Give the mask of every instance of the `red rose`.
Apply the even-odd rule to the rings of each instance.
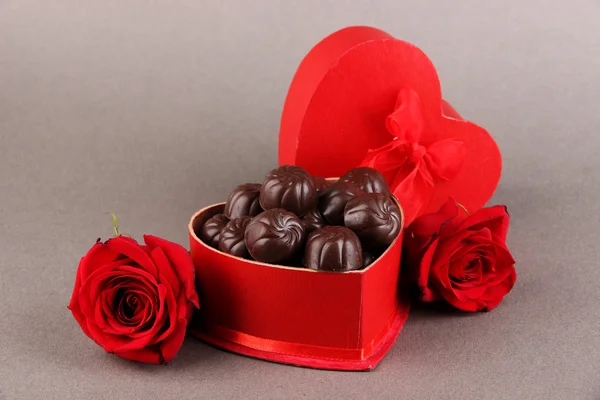
[[[144,236],[145,245],[138,244],[135,240],[119,235],[103,243],[98,241],[81,260],[77,271],[76,280],[69,308],[85,333],[106,351],[126,359],[155,364],[166,363],[173,359],[182,345],[188,322],[192,315],[193,307],[199,308],[199,301],[194,285],[194,270],[188,252],[180,245],[149,235]]]
[[[405,234],[403,255],[406,269],[418,286],[422,301],[429,302],[442,299],[459,309],[466,311],[492,310],[512,288],[516,279],[515,262],[505,244],[509,221],[509,217],[505,206],[497,206],[481,209],[469,216],[463,208],[450,199],[438,212],[421,216],[408,227]]]

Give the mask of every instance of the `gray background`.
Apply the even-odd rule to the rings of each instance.
[[[317,399],[334,398],[355,399],[600,399],[600,265],[598,261],[600,210],[600,112],[600,2],[594,1],[433,1],[114,1],[5,1],[0,1],[0,230],[0,393],[7,399],[169,399]],[[223,200],[239,182],[257,181],[275,165],[279,117],[287,87],[301,58],[320,38],[341,27],[356,24],[374,25],[423,48],[438,67],[445,96],[463,115],[492,131],[503,152],[505,165],[502,181],[491,203],[507,203],[513,219],[508,243],[518,263],[518,280],[512,293],[492,313],[464,316],[418,310],[412,314],[394,348],[375,371],[368,373],[325,372],[279,365],[225,353],[188,337],[180,354],[169,367],[143,366],[106,354],[84,335],[67,309],[78,260],[97,238],[111,236],[111,222],[105,211],[117,212],[123,230],[139,238],[142,233],[153,233],[187,245],[186,226],[190,215],[204,205]]]

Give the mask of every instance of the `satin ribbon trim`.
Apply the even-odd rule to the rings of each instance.
[[[426,126],[419,97],[414,91],[407,89],[401,89],[398,94],[394,111],[386,118],[386,127],[391,136],[391,140],[386,144],[378,148],[369,150],[360,165],[370,167],[379,170],[387,180],[394,194],[398,199],[404,210],[408,224],[428,206],[434,194],[436,182],[452,180],[460,171],[466,155],[466,145],[463,141],[452,138],[443,139],[424,145],[421,140]]]
[[[286,355],[301,357],[308,357],[334,361],[337,360],[350,361],[363,360],[369,357],[388,333],[395,321],[398,310],[396,310],[388,321],[383,329],[376,335],[374,339],[361,349],[338,348],[287,342],[259,337],[238,331],[215,324],[203,322],[201,329],[205,334],[250,348],[261,351]]]

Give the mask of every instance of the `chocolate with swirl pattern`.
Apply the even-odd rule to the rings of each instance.
[[[401,230],[402,224],[401,213],[399,208],[395,202],[388,196],[377,193],[366,193],[356,197],[348,202],[345,207],[344,216],[344,225],[354,231],[358,236],[366,247],[374,247],[376,248],[388,245],[394,240]]]
[[[281,263],[290,259],[294,256],[304,243],[305,235],[305,230],[301,220],[294,214],[281,208],[275,208],[263,212],[254,218],[247,226],[245,232],[245,240],[246,246],[250,254],[255,260],[267,263]]]

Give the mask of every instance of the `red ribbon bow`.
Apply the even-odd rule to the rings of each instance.
[[[369,150],[361,165],[376,169],[383,174],[389,184],[391,189],[403,208],[406,226],[417,217],[423,213],[433,198],[436,182],[450,180],[457,175],[462,167],[466,152],[465,143],[459,140],[450,138],[427,142],[423,140],[424,120],[420,101],[418,95],[414,91],[407,89],[401,89],[396,100],[395,110],[386,118],[386,128],[394,137],[390,142],[379,148]]]

